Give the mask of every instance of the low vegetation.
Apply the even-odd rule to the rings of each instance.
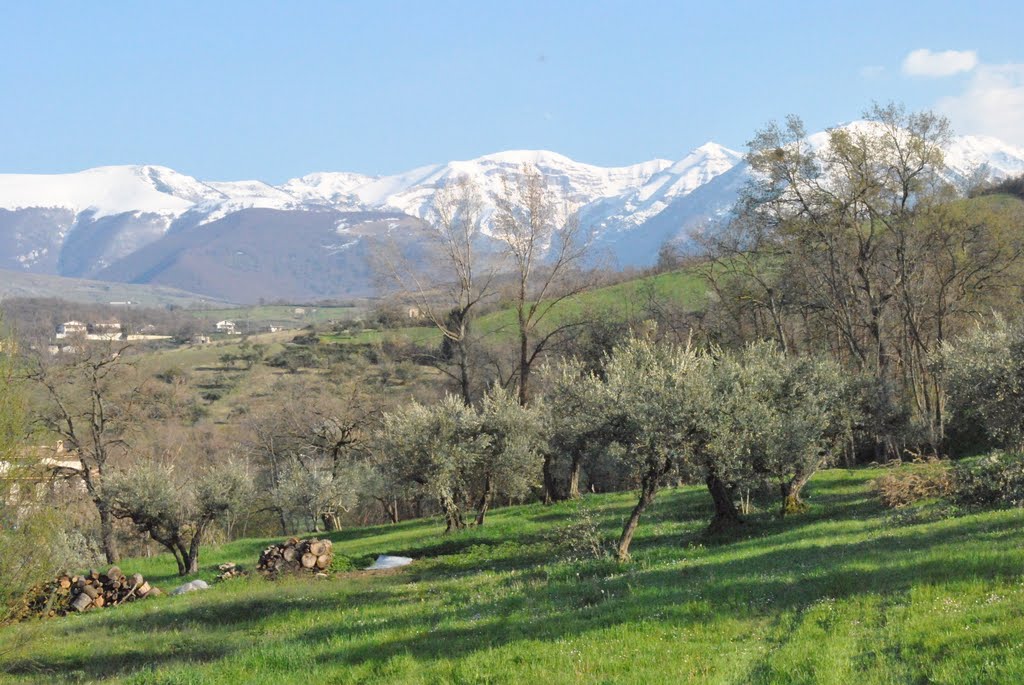
[[[312,667],[318,679],[338,683],[385,681],[392,683],[462,682],[771,683],[1017,682],[1024,677],[1024,659],[1015,647],[1024,639],[1022,568],[1024,564],[1024,514],[1019,509],[967,514],[926,523],[894,524],[876,502],[870,484],[883,470],[819,472],[807,487],[808,512],[780,520],[773,512],[755,513],[741,533],[708,538],[703,531],[711,511],[707,497],[696,486],[669,490],[650,507],[650,525],[638,529],[631,564],[564,554],[551,532],[579,524],[578,503],[497,509],[486,526],[439,539],[437,521],[427,520],[331,533],[338,565],[342,556],[363,567],[379,553],[407,554],[417,560],[399,573],[347,572],[326,581],[296,579],[274,582],[249,577],[216,584],[209,590],[46,623],[30,651],[0,657],[0,672],[12,682],[263,683],[306,681]],[[605,552],[634,502],[627,493],[585,498]],[[238,540],[211,551],[199,576],[211,580],[220,561],[255,562],[267,540]],[[176,583],[174,561],[166,556],[126,561],[124,567],[164,586]],[[7,628],[8,637],[24,627]]]

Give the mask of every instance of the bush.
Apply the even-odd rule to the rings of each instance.
[[[995,506],[1024,507],[1024,454],[1016,453],[994,453],[984,458],[957,463],[953,475],[953,500],[957,505],[971,507],[988,507]]]
[[[924,500],[946,497],[953,492],[954,479],[948,463],[937,460],[931,460],[901,466],[891,469],[890,473],[874,481],[874,487],[883,505],[889,508],[899,508],[914,504]]]
[[[574,502],[565,523],[555,528],[549,538],[550,542],[560,559],[573,562],[583,560],[600,559],[610,556],[611,545],[602,534],[597,521],[588,505],[582,499]]]

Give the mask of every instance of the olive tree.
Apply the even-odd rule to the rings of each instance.
[[[482,459],[491,439],[480,432],[480,416],[457,396],[449,395],[433,406],[426,406],[415,401],[393,412],[385,414],[378,449],[388,457],[385,466],[393,482],[401,483],[422,494],[426,494],[435,499],[444,514],[447,532],[463,529],[466,525],[464,514],[470,474],[476,463]]]
[[[479,411],[479,429],[483,451],[480,458],[472,464],[470,480],[477,484],[476,525],[483,525],[488,510],[494,497],[502,496],[509,500],[525,496],[540,482],[543,457],[543,434],[541,424],[542,411],[536,405],[529,407],[522,406],[513,392],[495,384],[484,396]]]
[[[981,327],[954,341],[947,341],[940,347],[933,360],[934,366],[944,381],[951,420],[958,426],[972,425],[982,429],[992,441],[999,446],[1014,450],[1024,450],[1024,329],[997,317],[989,326]]]
[[[378,414],[376,398],[372,398],[356,383],[346,383],[334,388],[310,379],[284,379],[275,385],[268,401],[251,409],[241,424],[241,445],[260,467],[261,489],[269,495],[268,508],[277,514],[283,533],[291,532],[296,526],[339,530],[342,516],[369,496],[370,468],[367,462],[367,442]],[[286,403],[277,401],[280,396],[295,398]]]
[[[618,426],[615,420],[622,415],[612,409],[609,393],[604,392],[602,380],[578,360],[564,360],[559,363],[543,367],[541,371],[542,384],[545,388],[544,399],[544,421],[547,434],[547,464],[549,472],[544,475],[548,483],[547,489],[554,500],[580,498],[580,482],[584,469],[590,468],[598,458],[607,453],[608,447],[615,439]]]
[[[709,408],[711,393],[707,370],[713,360],[688,346],[661,345],[647,340],[635,339],[615,349],[607,362],[603,387],[608,405],[614,408],[607,419],[616,426],[613,440],[622,460],[639,486],[639,498],[624,526],[617,547],[617,557],[622,560],[628,559],[630,545],[641,516],[671,475],[679,469],[704,440],[702,417]]]
[[[200,547],[211,525],[246,507],[252,496],[252,481],[245,464],[229,459],[207,465],[197,476],[177,467],[172,463],[138,462],[127,469],[108,476],[105,487],[113,515],[121,519],[129,519],[144,533],[169,550],[175,558],[180,576],[197,572]]]
[[[714,474],[724,487],[712,492],[713,497],[725,496],[730,502],[716,502],[716,518],[712,527],[719,527],[735,520],[734,509],[730,505],[737,489],[769,484],[777,488],[781,499],[780,514],[802,510],[801,491],[813,474],[832,459],[846,444],[854,416],[851,412],[850,384],[838,364],[818,358],[787,356],[774,345],[762,343],[748,346],[738,352],[718,354],[714,367],[714,410],[705,415],[707,441],[695,460],[705,475]]]

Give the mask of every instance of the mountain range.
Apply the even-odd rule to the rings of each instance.
[[[592,231],[601,250],[609,253],[620,266],[647,266],[655,261],[659,245],[711,227],[727,215],[750,174],[741,154],[710,141],[676,161],[656,159],[624,167],[595,167],[549,151],[506,151],[470,160],[421,167],[395,175],[376,177],[346,172],[316,172],[275,186],[261,181],[202,181],[161,165],[112,166],[59,175],[0,174],[0,270],[112,282],[159,285],[239,303],[268,299],[304,300],[374,295],[376,281],[370,261],[375,239],[388,236],[415,254],[431,227],[426,223],[438,188],[455,177],[472,178],[487,199],[501,192],[503,178],[531,164],[543,174],[562,221],[576,211],[586,229]],[[971,178],[982,166],[995,180],[1024,173],[1024,150],[989,137],[957,137],[945,152],[952,180]],[[488,233],[488,208],[484,210],[484,233]]]

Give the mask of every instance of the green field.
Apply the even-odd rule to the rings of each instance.
[[[593,319],[616,321],[625,321],[649,315],[651,306],[672,306],[688,312],[698,311],[703,307],[706,296],[706,281],[694,271],[682,270],[629,280],[614,285],[592,290],[562,301],[544,320],[543,329],[571,322]],[[346,344],[371,344],[386,340],[403,341],[422,344],[440,340],[440,335],[431,327],[419,326],[380,330],[366,330],[351,334],[327,334],[321,337],[324,341]],[[516,314],[514,309],[504,308],[481,317],[475,323],[477,333],[496,339],[513,340],[516,334]]]
[[[335,551],[363,565],[379,553],[407,554],[418,561],[397,573],[348,572],[327,580],[233,580],[189,596],[161,598],[82,615],[9,627],[0,632],[0,643],[14,644],[27,635],[34,641],[0,658],[0,679],[6,682],[267,683],[1024,683],[1024,512],[1012,509],[947,517],[890,513],[878,506],[869,485],[881,470],[831,471],[819,474],[807,488],[810,512],[780,520],[768,513],[753,515],[734,537],[709,539],[702,534],[710,513],[706,492],[691,486],[663,493],[639,528],[632,563],[564,560],[551,536],[573,518],[574,504],[498,509],[484,527],[445,537],[437,518],[334,533]],[[613,536],[635,500],[628,494],[589,496],[586,501],[606,535]],[[204,552],[202,577],[211,578],[215,564],[229,559],[251,566],[266,540],[243,540]],[[125,572],[142,572],[168,589],[177,583],[169,557],[125,561]]]
[[[189,311],[192,315],[205,320],[234,320],[244,333],[246,323],[256,326],[274,323],[293,328],[300,328],[310,325],[326,323],[332,321],[353,319],[363,315],[367,309],[363,307],[347,307],[295,305],[258,305],[260,306],[220,308],[197,308]]]

